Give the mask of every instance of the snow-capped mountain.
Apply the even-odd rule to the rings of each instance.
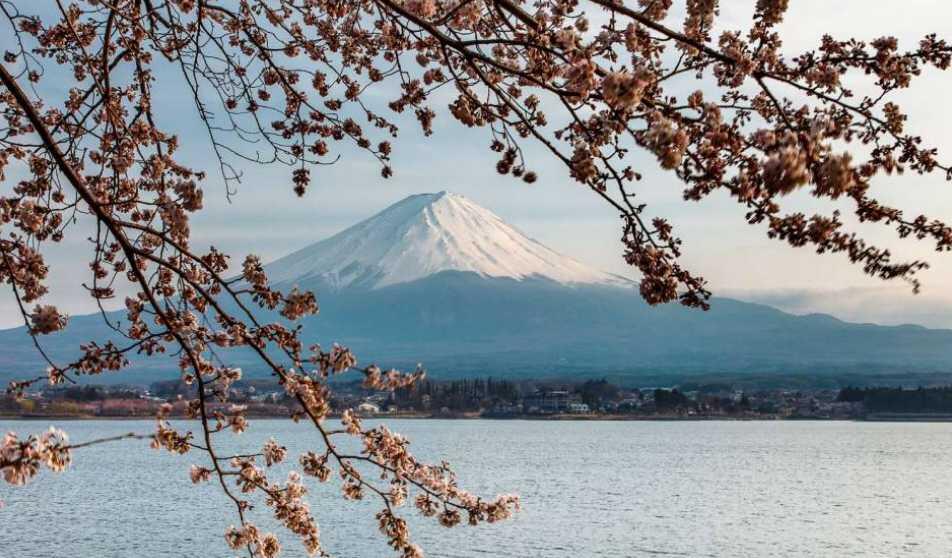
[[[329,238],[311,245],[266,266],[273,283],[316,291],[322,312],[298,322],[304,343],[340,343],[353,349],[362,362],[409,369],[421,362],[434,377],[573,378],[609,377],[628,385],[669,385],[685,379],[721,374],[768,377],[772,374],[814,375],[819,382],[863,384],[873,373],[901,379],[909,372],[943,374],[941,383],[952,381],[952,331],[908,326],[891,327],[847,323],[825,315],[794,316],[767,306],[716,298],[709,313],[672,304],[649,308],[629,280],[587,267],[528,238],[488,210],[460,196],[443,192],[412,196]],[[43,339],[47,353],[63,363],[77,359],[79,345],[92,339],[125,342],[96,315],[73,316],[67,329]],[[0,381],[35,376],[46,368],[23,327],[0,332]],[[147,381],[178,377],[177,358],[148,358],[132,354],[139,380],[126,376],[96,376],[92,381]],[[249,378],[265,373],[255,352],[240,348],[230,353],[228,363],[244,368]],[[278,313],[262,310],[261,321],[280,320]],[[115,323],[125,320],[124,311],[110,316]]]
[[[416,280],[445,271],[471,272],[484,277],[517,279],[542,278],[567,285],[592,284],[617,286],[630,285],[631,281],[590,267],[550,249],[520,232],[489,210],[460,195],[444,191],[410,196],[367,219],[331,237],[301,249],[268,265],[267,271],[272,282],[281,283],[318,280],[325,285],[335,288],[358,286],[375,289]]]

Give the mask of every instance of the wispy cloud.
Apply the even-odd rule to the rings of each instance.
[[[917,324],[935,328],[952,328],[952,300],[938,294],[913,294],[907,289],[900,287],[857,287],[833,290],[785,289],[727,290],[721,294],[735,298],[769,305],[794,314],[826,313],[847,321],[885,325]]]

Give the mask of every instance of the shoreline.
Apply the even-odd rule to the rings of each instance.
[[[917,414],[899,415],[873,415],[858,417],[795,417],[765,416],[734,417],[728,416],[648,416],[626,415],[535,415],[497,416],[462,415],[396,414],[375,414],[371,415],[361,415],[361,419],[372,420],[400,419],[405,420],[472,420],[517,421],[586,422],[764,422],[791,421],[860,422],[879,422],[886,423],[919,422],[943,423],[952,422],[952,415]],[[62,415],[0,415],[0,420],[30,422],[55,421],[155,421],[155,416],[141,415],[132,416]],[[248,419],[283,420],[293,420],[289,417],[282,415],[249,415]],[[168,419],[177,420],[194,420],[181,415],[172,415]],[[331,414],[327,418],[336,420],[340,418],[340,414]]]

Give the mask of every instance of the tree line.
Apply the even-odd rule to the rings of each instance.
[[[841,389],[837,400],[843,402],[861,402],[868,412],[923,413],[952,413],[952,386],[910,389],[905,389],[901,387],[877,387],[861,388],[852,386]]]

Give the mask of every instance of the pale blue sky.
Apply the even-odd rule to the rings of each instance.
[[[337,165],[315,169],[312,188],[302,200],[292,194],[286,168],[243,168],[246,176],[237,196],[228,204],[215,172],[205,186],[207,210],[193,222],[194,237],[199,244],[215,244],[239,258],[249,251],[271,260],[338,231],[408,195],[445,189],[460,193],[485,206],[542,243],[596,267],[632,276],[621,259],[620,223],[605,204],[566,177],[564,169],[536,149],[528,150],[540,180],[531,186],[496,174],[485,131],[463,129],[441,112],[433,138],[424,139],[414,124],[404,125],[395,146],[393,179],[381,179],[378,165],[360,152],[345,152]],[[889,235],[872,229],[871,238],[895,247],[900,255],[928,257],[935,267],[923,275],[924,294],[914,298],[902,284],[886,285],[868,278],[839,256],[820,256],[767,240],[762,229],[744,224],[743,210],[721,195],[690,206],[680,201],[680,187],[674,174],[659,171],[646,158],[638,191],[653,213],[670,218],[685,242],[685,263],[709,280],[716,294],[766,301],[797,312],[822,311],[852,320],[892,323],[914,322],[952,327],[952,255],[932,254],[927,245],[891,241]],[[793,0],[782,32],[790,53],[816,45],[824,32],[870,40],[887,33],[899,36],[904,47],[913,48],[919,37],[932,31],[952,40],[952,6],[944,1],[908,0],[904,2]],[[912,90],[897,97],[911,114],[910,127],[952,158],[952,109],[945,99],[952,83],[952,73],[932,73],[922,77]],[[889,203],[952,220],[952,187],[940,177],[905,176],[900,179],[878,180],[873,186]],[[91,309],[76,281],[76,272],[87,273],[84,261],[77,258],[77,244],[70,244],[49,250],[51,262],[72,273],[56,273],[50,298],[76,314]],[[186,161],[201,167],[210,156],[204,130],[195,125],[194,108],[188,103],[177,105],[181,95],[168,95],[159,111],[171,116],[187,150]],[[722,0],[722,28],[743,28],[750,19],[755,0]],[[0,301],[0,327],[17,325],[11,300]],[[792,198],[790,208],[811,207],[809,200]]]

